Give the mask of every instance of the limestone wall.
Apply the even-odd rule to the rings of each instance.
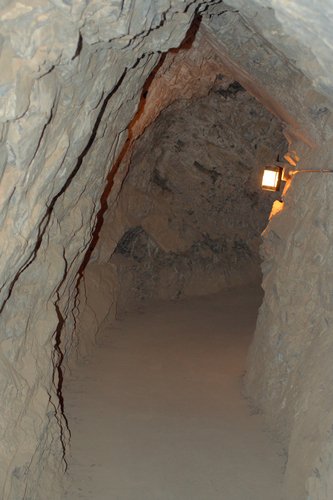
[[[112,1],[4,0],[0,8],[0,163],[1,277],[0,298],[1,325],[0,348],[0,496],[3,500],[63,498],[60,487],[68,438],[61,392],[63,356],[83,333],[94,336],[116,302],[109,299],[117,283],[112,262],[105,272],[112,244],[116,247],[127,221],[123,220],[114,233],[103,222],[115,208],[129,163],[131,142],[173,98],[172,87],[188,93],[185,97],[204,95],[215,77],[214,72],[222,59],[229,78],[238,81],[289,126],[289,133],[314,146],[330,139],[330,102],[316,90],[328,89],[325,72],[312,86],[313,73],[308,69],[302,73],[303,59],[290,61],[274,47],[274,37],[259,33],[237,12],[223,14],[224,6],[215,1],[145,0]],[[262,386],[254,386],[255,368],[249,369],[248,388],[273,419],[272,407],[276,409],[279,428],[286,427],[285,440],[289,442],[288,483],[301,496],[306,488],[312,497],[326,500],[331,468],[330,401],[329,386],[323,380],[330,381],[330,275],[330,227],[322,207],[330,208],[330,181],[294,179],[284,213],[292,214],[285,222],[290,231],[277,238],[268,256],[265,283],[267,299],[263,307],[251,360],[259,360],[272,402]],[[209,73],[192,93],[190,82],[187,87],[171,79],[167,99],[136,130],[133,121],[139,118],[144,89],[153,94],[153,87],[146,89],[147,79],[161,59],[161,53],[182,43],[198,6],[208,30],[217,43],[211,43],[200,64]],[[283,307],[271,312],[277,296],[283,306],[294,298],[304,303],[292,286],[303,277],[303,294],[313,282],[307,315],[291,310],[286,320]],[[283,350],[275,349],[275,333],[265,337],[262,332],[270,329],[272,313],[282,333]],[[281,287],[280,266],[288,276],[288,286]],[[267,240],[280,219],[279,215],[273,219],[267,234]],[[285,379],[277,384],[281,357]],[[299,264],[301,259],[297,252],[302,245],[306,269]],[[284,396],[291,402],[290,410],[283,410]],[[304,451],[311,458],[305,463],[298,461]],[[89,248],[93,237],[105,243]],[[293,40],[289,40],[295,51],[304,49]],[[265,351],[272,364],[267,365],[261,358]],[[90,303],[97,298],[98,305],[91,311]],[[304,386],[306,379],[312,389],[308,394]],[[299,324],[304,326],[305,336],[301,338]],[[305,189],[310,201],[299,195]],[[325,68],[326,52],[319,65]],[[304,376],[300,374],[305,365],[309,367]],[[269,352],[274,347],[278,357]],[[319,417],[319,407],[325,408]]]
[[[242,16],[260,35],[264,37],[283,53],[290,62],[308,76],[315,88],[332,99],[333,95],[333,82],[330,67],[332,63],[332,57],[333,33],[331,27],[331,21],[333,14],[333,0],[322,0],[318,3],[308,0],[226,0],[226,4],[240,12]]]
[[[59,489],[65,464],[63,457],[68,438],[61,394],[62,374],[61,363],[68,338],[64,337],[64,323],[72,333],[77,307],[77,287],[78,273],[93,232],[107,175],[126,138],[126,129],[136,110],[144,82],[161,55],[157,52],[179,45],[188,29],[198,2],[165,1],[85,2],[77,0],[70,2],[40,0],[16,2],[5,0],[1,5],[0,101],[1,171],[1,258],[0,419],[0,496],[2,500],[64,498]]]
[[[168,107],[135,145],[127,176],[115,210],[105,221],[105,230],[111,232],[114,227],[120,236],[116,247],[109,247],[109,262],[105,265],[113,267],[119,286],[113,288],[119,311],[146,298],[178,298],[184,296],[214,293],[224,288],[261,280],[258,247],[260,234],[266,225],[274,194],[260,191],[260,176],[263,164],[283,155],[286,145],[280,123],[238,84],[220,74],[207,96],[196,99],[179,101]]]
[[[288,27],[284,25],[276,27],[271,21],[276,13],[271,9],[266,9],[256,6],[256,1],[235,0],[236,5],[241,4],[241,9],[230,9],[224,4],[218,4],[211,10],[207,11],[203,18],[203,26],[207,31],[207,36],[212,35],[211,42],[223,59],[225,65],[234,78],[238,81],[274,114],[280,118],[286,125],[286,133],[291,141],[300,140],[311,147],[315,147],[332,136],[333,130],[332,109],[333,111],[332,99],[316,88],[315,81],[300,69],[295,58],[295,54],[309,55],[306,49],[297,43],[296,39],[291,39]],[[287,57],[280,49],[281,42],[288,46]],[[313,59],[309,59],[309,67],[313,63]],[[286,2],[294,4],[299,2]],[[228,0],[228,4],[234,1]],[[261,0],[265,3],[269,0]],[[304,30],[308,29],[305,24]],[[311,67],[312,73],[315,68]]]
[[[246,381],[246,391],[263,411],[269,424],[283,441],[286,451],[286,467],[285,494],[287,499],[300,500],[322,500],[330,498],[333,490],[333,464],[332,460],[333,440],[333,371],[332,367],[333,345],[332,331],[333,319],[332,271],[331,273],[333,228],[331,217],[333,193],[333,174],[301,173],[295,176],[286,191],[283,202],[271,220],[263,236],[263,286],[265,293],[264,303],[261,307],[255,337],[250,351]],[[300,168],[332,168],[332,146],[328,144],[319,151],[303,153]]]

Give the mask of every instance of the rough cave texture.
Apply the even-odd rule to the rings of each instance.
[[[297,174],[285,194],[283,206],[275,206],[276,212],[265,232],[262,250],[264,261],[263,267],[265,299],[260,311],[255,338],[250,352],[246,380],[247,392],[264,412],[269,423],[278,434],[285,446],[287,455],[286,480],[286,498],[323,500],[331,497],[333,490],[333,436],[332,432],[333,414],[333,373],[332,366],[333,344],[332,333],[333,315],[332,274],[331,270],[333,227],[332,221],[327,218],[332,209],[333,178],[329,175],[315,174]],[[300,165],[305,168],[325,168],[332,163],[332,145],[328,145],[319,152],[306,155]]]
[[[333,33],[331,27],[331,21],[333,13],[333,4],[331,0],[322,0],[317,9],[312,0],[256,0],[252,1],[242,0],[226,0],[226,4],[239,12],[246,24],[285,55],[289,62],[295,67],[300,69],[310,80],[315,88],[332,99],[333,95],[332,77],[329,69],[332,63],[331,49],[333,45]]]
[[[223,288],[261,280],[258,255],[259,237],[267,222],[274,195],[262,192],[259,187],[261,167],[266,161],[273,161],[279,153],[282,158],[285,148],[285,140],[281,131],[281,124],[238,84],[219,75],[208,96],[196,99],[178,101],[170,106],[146,132],[134,149],[127,177],[117,203],[117,209],[105,222],[105,230],[112,233],[123,231],[108,265],[114,269],[118,292],[117,305],[118,310],[146,298],[171,298],[217,292]]]
[[[149,136],[159,132],[163,116],[154,127],[149,125],[170,104],[179,117],[204,101],[218,99],[217,106],[247,98],[246,110],[251,107],[249,94],[238,92],[233,100],[213,91],[205,97],[219,74],[243,87],[284,124],[286,137],[301,158],[300,168],[332,167],[332,89],[331,62],[332,30],[326,29],[333,1],[320,2],[272,0],[230,1],[126,0],[122,2],[42,0],[3,1],[0,10],[0,99],[1,241],[0,434],[0,495],[3,500],[60,498],[68,437],[61,391],[63,356],[77,345],[83,353],[103,323],[114,315],[117,301],[118,280],[114,263],[108,262],[115,249],[126,260],[135,235],[137,257],[146,259],[147,248],[158,244],[160,256],[169,252],[141,221],[128,221],[135,211],[118,208],[125,203],[125,190],[139,191],[135,179],[154,178],[152,200],[172,197],[168,189],[182,182],[172,164],[167,174],[150,150],[150,165],[143,165],[139,154]],[[330,500],[333,491],[332,336],[331,298],[332,229],[329,217],[333,185],[329,176],[300,174],[293,179],[281,207],[276,207],[264,237],[264,299],[250,356],[246,389],[284,441],[288,456],[286,471],[286,498],[293,500]],[[230,176],[227,163],[206,162],[199,156],[191,161],[192,182],[203,182],[204,191],[221,180],[218,174]],[[214,249],[223,247],[219,238],[207,231],[208,235],[187,239],[200,244],[214,259]],[[248,178],[247,193],[255,192],[249,171],[240,166],[236,174]],[[183,43],[181,58],[176,52],[160,55]],[[135,154],[135,141],[146,128],[148,136],[139,141]],[[200,14],[196,25],[187,33],[194,18]],[[193,103],[173,102],[194,97]],[[253,166],[263,157],[254,153]],[[111,232],[109,222],[120,218]],[[177,132],[170,123],[170,137]],[[239,161],[244,163],[251,147]],[[146,294],[153,289],[147,280]]]
[[[66,343],[70,343],[78,306],[77,289],[81,276],[80,269],[96,223],[96,216],[101,208],[100,199],[107,182],[113,185],[113,194],[119,187],[117,181],[107,177],[126,139],[126,130],[139,102],[141,90],[149,74],[160,58],[159,52],[180,44],[186,33],[199,2],[101,2],[50,2],[40,1],[18,3],[7,1],[1,7],[1,122],[1,234],[2,248],[1,271],[1,388],[0,495],[2,499],[28,499],[63,498],[60,489],[64,466],[63,456],[68,436],[62,412],[61,386],[62,376],[60,367]]]

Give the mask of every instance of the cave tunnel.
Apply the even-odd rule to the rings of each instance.
[[[155,1],[7,0],[0,6],[1,249],[0,426],[0,499],[7,500],[332,500],[333,496],[333,291],[332,154],[332,1],[234,0]],[[265,165],[284,175],[278,190],[262,190],[261,179]]]

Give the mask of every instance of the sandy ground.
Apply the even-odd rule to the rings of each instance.
[[[244,369],[246,355],[261,297],[259,288],[246,288],[207,297],[181,301],[153,304],[116,322],[111,331],[105,333],[91,360],[78,366],[72,379],[65,388],[65,407],[72,433],[72,439],[69,476],[70,484],[66,499],[107,500],[281,500],[281,483],[284,458],[282,451],[265,430],[261,416],[252,411],[247,402],[241,395],[241,380]]]

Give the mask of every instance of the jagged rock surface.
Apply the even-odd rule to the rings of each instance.
[[[326,26],[331,0],[316,4],[301,0],[301,16],[295,20],[295,2],[259,1],[275,9],[278,24],[266,9],[253,16],[252,2],[232,2],[241,12],[230,12],[230,8],[214,2],[126,0],[122,2],[42,0],[3,0],[0,10],[0,139],[1,292],[0,385],[0,495],[4,500],[62,498],[60,488],[63,470],[63,454],[68,438],[63,412],[61,394],[62,376],[61,363],[65,353],[87,330],[77,328],[85,322],[90,335],[94,335],[116,305],[108,299],[118,285],[112,264],[106,270],[105,263],[123,235],[125,221],[120,221],[110,234],[100,229],[104,218],[117,208],[117,197],[128,167],[131,148],[124,147],[129,123],[131,139],[136,138],[175,96],[172,89],[177,86],[180,97],[197,97],[207,91],[221,62],[222,73],[242,84],[288,126],[288,136],[301,138],[313,148],[332,137],[332,102],[328,100],[333,82],[330,72],[331,38],[326,32],[313,43],[316,26]],[[329,282],[327,278],[331,261],[327,242],[332,236],[321,206],[330,200],[330,183],[314,177],[312,186],[307,180],[305,197],[297,195],[306,186],[296,181],[289,195],[294,212],[286,222],[286,231],[269,251],[279,258],[264,257],[271,267],[265,271],[266,300],[262,311],[248,379],[248,389],[270,416],[276,409],[278,426],[286,425],[286,446],[290,442],[287,475],[292,500],[306,489],[311,499],[327,500],[332,490],[332,442],[328,429],[331,421],[329,385],[321,382],[331,380],[330,351]],[[185,87],[176,70],[160,103],[152,97],[149,116],[135,128],[132,119],[139,108],[140,98],[148,77],[160,60],[160,52],[180,45],[199,5],[207,33],[204,44],[212,60],[203,59],[201,64],[206,73],[195,92],[191,90],[191,76],[200,74],[195,65],[190,64]],[[319,302],[316,311],[310,307],[306,321],[292,310],[287,319],[282,307],[270,314],[275,298],[283,305],[293,299],[294,286],[300,276],[313,286],[312,297]],[[259,375],[272,390],[272,401],[265,403],[261,383],[252,385],[254,365],[265,351],[275,370],[264,363]],[[270,319],[276,320],[282,333],[281,342],[295,347],[306,331],[306,342],[300,346],[296,366],[294,347],[280,350],[273,342]],[[305,273],[300,260],[309,261],[308,273],[313,269],[316,237],[328,251],[324,257],[319,250],[315,269],[321,278]],[[288,251],[299,233],[306,241],[309,233],[314,235],[299,256],[295,249],[290,264]],[[280,264],[289,278],[277,292],[273,278],[279,280]],[[281,394],[296,398],[288,411],[280,408]],[[308,365],[309,392],[299,376],[304,365]],[[315,60],[309,68],[305,47],[310,43]],[[277,391],[281,355],[283,359],[283,386]],[[85,266],[91,254],[90,242],[100,238],[89,266]],[[283,36],[296,21],[298,29],[284,41]],[[87,316],[93,295],[98,298],[98,306]],[[307,348],[320,331],[316,349]],[[152,84],[147,94],[158,95]],[[272,217],[272,228],[281,219]],[[173,54],[164,59],[174,64]],[[267,32],[261,28],[269,22]],[[323,156],[319,148],[316,158]]]
[[[1,394],[0,495],[3,500],[62,498],[59,488],[63,471],[63,454],[68,438],[63,412],[61,394],[62,373],[60,366],[69,337],[63,337],[65,323],[69,333],[73,330],[77,308],[77,280],[81,278],[80,269],[95,226],[96,215],[100,208],[99,200],[106,184],[106,177],[126,138],[126,129],[135,112],[145,80],[160,58],[158,51],[165,51],[181,42],[190,24],[198,2],[90,2],[51,2],[43,0],[17,2],[5,1],[1,7],[1,74],[0,78],[1,162],[1,235],[2,247],[1,270],[1,350],[0,387]]]
[[[333,14],[333,0],[322,0],[319,4],[309,0],[226,0],[226,4],[239,11],[249,24],[253,25],[255,30],[282,52],[287,60],[294,66],[298,68],[308,77],[311,84],[320,92],[328,96],[332,101],[333,95],[333,82],[330,70],[333,59],[332,55],[333,35],[331,22]]]
[[[315,89],[311,81],[288,59],[282,54],[267,40],[263,37],[260,29],[253,26],[251,22],[238,11],[225,9],[224,4],[219,4],[204,16],[203,21],[206,28],[208,37],[213,36],[212,43],[223,58],[225,64],[232,76],[236,79],[287,125],[286,130],[289,140],[300,139],[311,147],[315,147],[325,141],[330,140],[333,134],[332,105],[332,100]]]
[[[255,338],[249,356],[246,383],[247,392],[264,412],[267,420],[283,441],[288,458],[286,469],[286,498],[301,500],[305,498],[316,500],[328,499],[333,491],[332,456],[333,437],[332,433],[333,413],[332,331],[333,325],[332,278],[331,274],[333,226],[327,215],[332,209],[332,199],[333,181],[332,174],[301,173],[296,175],[284,196],[284,203],[279,206],[264,233],[263,254],[263,286],[265,293],[264,302],[260,310]],[[332,160],[331,145],[327,145],[319,154],[305,154],[299,167],[305,169],[314,168],[326,168]]]
[[[155,124],[150,127],[134,149],[129,171],[117,204],[117,216],[105,221],[105,226],[111,232],[119,220],[123,221],[122,234],[109,264],[116,269],[119,293],[118,305],[122,309],[130,304],[149,297],[160,298],[174,298],[182,296],[217,292],[225,287],[260,280],[258,256],[259,236],[266,225],[274,195],[262,192],[259,187],[259,178],[263,163],[273,160],[278,154],[282,155],[286,146],[280,123],[237,83],[226,81],[221,74],[207,97],[176,103],[163,112]]]

